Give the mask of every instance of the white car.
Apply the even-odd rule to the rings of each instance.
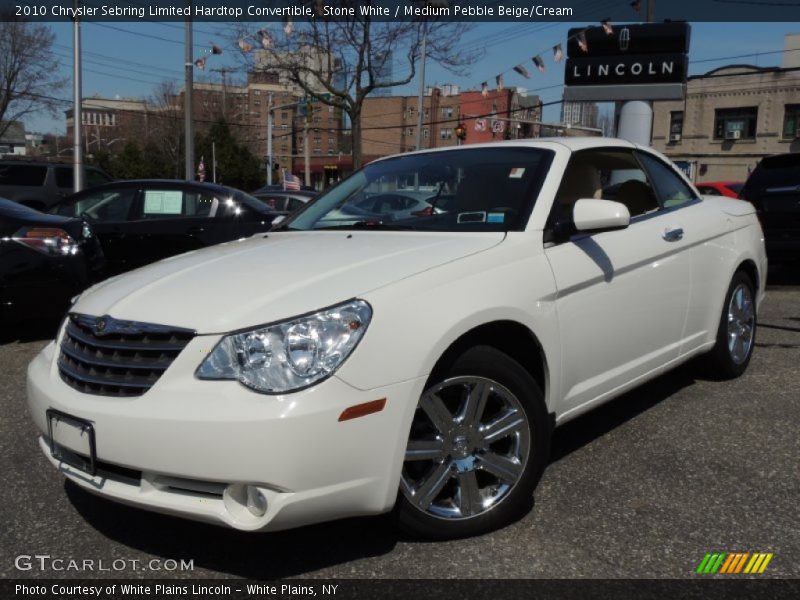
[[[438,539],[472,535],[501,526],[525,512],[546,463],[553,428],[702,353],[716,377],[732,378],[745,371],[753,350],[757,308],[763,298],[767,266],[760,226],[750,203],[702,196],[664,156],[622,140],[561,138],[478,145],[407,154],[373,162],[284,222],[272,232],[177,256],[96,285],[78,298],[56,340],[44,348],[28,369],[28,401],[43,453],[60,472],[86,490],[126,504],[246,530],[278,530],[341,517],[396,511],[400,525],[415,535]],[[447,196],[448,211],[384,223],[371,219],[333,226],[325,217],[356,195],[416,186],[434,188],[432,206]]]

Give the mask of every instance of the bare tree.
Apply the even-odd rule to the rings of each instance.
[[[21,120],[26,116],[43,110],[55,112],[59,104],[56,96],[66,84],[66,79],[60,78],[58,61],[51,50],[55,37],[51,29],[45,26],[17,20],[5,13],[0,15],[0,53],[0,137],[4,134],[12,122]]]
[[[359,13],[361,1],[343,0],[338,6],[355,8],[355,16],[333,20],[318,17],[309,22],[295,25],[288,23],[282,28],[257,32],[240,29],[235,35],[244,51],[243,55],[249,60],[248,44],[255,45],[262,41],[263,64],[254,66],[277,73],[279,77],[298,87],[308,96],[339,109],[348,115],[351,124],[353,160],[355,169],[361,166],[361,117],[364,101],[375,90],[405,85],[415,79],[424,36],[427,40],[426,58],[458,73],[477,59],[477,53],[456,51],[456,46],[472,26],[466,23],[434,21],[380,22]],[[311,2],[316,11],[320,4]]]
[[[148,117],[150,121],[148,129],[149,139],[160,147],[170,164],[170,170],[174,172],[174,177],[179,179],[183,166],[184,138],[184,114],[183,107],[179,100],[179,90],[174,81],[164,81],[156,89],[153,95],[148,101]]]

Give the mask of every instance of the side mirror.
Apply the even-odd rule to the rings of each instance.
[[[578,199],[573,208],[573,220],[575,227],[578,231],[602,231],[626,228],[630,221],[630,214],[628,209],[623,203],[602,199]]]
[[[277,215],[273,220],[271,224],[272,226],[276,226],[282,222],[286,219],[286,215]]]

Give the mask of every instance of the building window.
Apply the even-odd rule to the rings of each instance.
[[[426,140],[429,136],[429,132],[428,128],[423,128],[423,136]]]
[[[334,106],[328,106],[328,111],[329,113],[333,113],[334,111]]]
[[[725,139],[755,139],[756,135],[757,111],[757,107],[743,107],[745,108],[715,109],[714,139],[724,140]]]
[[[260,96],[261,93],[260,90],[254,90],[254,95],[259,96]]]
[[[441,132],[440,133],[441,139],[446,140],[452,139],[453,135],[453,129],[451,128],[444,128],[439,131]]]
[[[669,141],[678,141],[682,135],[684,114],[683,111],[672,111],[670,114]]]
[[[284,120],[288,119],[288,112],[284,111],[281,114],[281,119]]]
[[[453,115],[453,107],[442,107],[441,111],[443,119],[444,118],[451,118]]]
[[[414,129],[410,127],[408,128],[407,129],[407,136],[412,137],[414,134]]]
[[[800,138],[800,104],[790,104],[785,106],[785,112],[783,128],[783,137],[788,138]]]

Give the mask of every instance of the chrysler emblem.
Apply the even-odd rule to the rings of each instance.
[[[103,317],[96,319],[94,326],[95,332],[100,335],[105,329],[107,325],[107,320]]]
[[[627,51],[629,47],[630,41],[630,30],[626,27],[620,30],[619,39],[619,45],[620,51]]]

